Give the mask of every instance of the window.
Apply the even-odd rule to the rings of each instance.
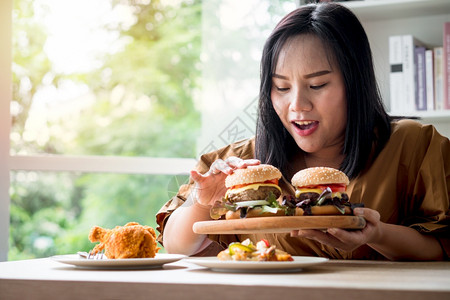
[[[195,164],[197,155],[254,134],[259,65],[263,42],[281,16],[296,6],[290,1],[198,1],[100,0],[96,1],[26,0],[9,0],[2,3],[3,25],[0,39],[10,44],[11,52],[2,53],[1,65],[11,65],[11,75],[1,79],[1,120],[7,120],[1,131],[0,182],[0,259],[20,259],[89,250],[92,246],[87,239],[88,229],[94,225],[110,227],[136,221],[155,227],[154,216],[160,206],[176,193],[179,185],[186,181],[188,172]],[[12,95],[7,87],[13,82]]]

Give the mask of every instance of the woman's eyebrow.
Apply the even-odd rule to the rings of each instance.
[[[324,75],[331,73],[331,71],[329,70],[323,70],[319,71],[304,75],[303,77],[306,79],[313,78],[311,77],[316,77]],[[287,76],[281,75],[274,73],[273,72],[272,77],[281,79],[286,80],[290,79]]]
[[[306,79],[314,77],[320,76],[331,73],[331,71],[329,70],[324,70],[320,71],[304,75],[305,80]]]
[[[285,80],[288,80],[288,77],[286,76],[281,75],[273,73],[272,76],[273,77]]]

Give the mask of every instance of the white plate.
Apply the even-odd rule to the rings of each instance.
[[[222,261],[215,257],[208,257],[188,258],[183,261],[209,268],[216,271],[239,271],[266,272],[295,271],[314,265],[327,262],[329,258],[302,256],[293,256],[294,261]]]
[[[83,258],[77,254],[65,255],[61,255],[50,257],[53,259],[61,263],[72,265],[79,267],[85,268],[106,269],[139,269],[158,268],[162,267],[162,265],[180,260],[186,257],[185,255],[177,254],[163,254],[165,253],[158,254],[158,252],[154,258],[140,258],[118,259],[109,259],[105,258],[101,259],[89,259]]]

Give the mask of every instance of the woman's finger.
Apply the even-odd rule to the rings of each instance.
[[[191,170],[190,173],[190,175],[194,182],[198,183],[203,181],[206,176],[206,174],[202,175],[202,174],[195,170]]]
[[[364,236],[362,231],[360,230],[352,231],[348,231],[343,229],[335,228],[328,228],[327,233],[331,235],[335,238],[341,242],[346,245],[360,245],[364,244]]]
[[[261,164],[260,160],[256,159],[247,159],[243,161],[243,165],[246,167],[248,166],[252,166]]]
[[[260,163],[260,161],[256,159],[245,159],[245,160],[235,156],[229,156],[225,161],[228,165],[235,169],[242,168],[244,168],[248,166],[259,165]]]
[[[231,156],[224,160],[220,159],[218,159],[212,163],[208,172],[203,175],[215,175],[221,173],[225,173],[223,174],[229,175],[233,173],[235,169],[244,168],[248,167],[246,166],[259,165],[260,161],[256,159],[250,159],[244,160],[238,157],[232,156]]]
[[[245,164],[243,159],[233,156],[229,156],[225,161],[225,163],[232,167],[232,168],[237,169],[235,168],[240,168]]]
[[[228,163],[221,159],[217,159],[217,160],[213,162],[208,173],[211,174],[217,174],[221,173],[230,174],[234,171],[233,170]]]
[[[311,230],[298,230],[297,235],[295,236],[311,239],[323,244],[330,246],[334,248],[350,251],[358,247],[358,245],[347,241],[347,242],[342,241],[336,237],[332,234],[333,230],[324,232],[320,230]]]
[[[380,220],[380,215],[378,211],[372,209],[366,208],[355,208],[354,211],[354,215],[357,216],[361,216],[365,218],[367,222],[375,224],[379,222]]]

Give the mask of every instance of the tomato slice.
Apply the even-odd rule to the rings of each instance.
[[[266,247],[269,248],[270,246],[270,244],[268,240],[266,239],[261,239],[261,241],[263,241]]]
[[[344,184],[330,184],[326,185],[321,185],[302,187],[303,188],[314,189],[318,189],[325,190],[328,186],[332,191],[333,192],[345,192],[346,190],[346,185]]]
[[[271,179],[273,180],[268,180],[263,182],[259,182],[248,184],[234,185],[236,186],[231,187],[231,189],[236,189],[240,188],[253,184],[273,184],[278,185],[278,179]]]

